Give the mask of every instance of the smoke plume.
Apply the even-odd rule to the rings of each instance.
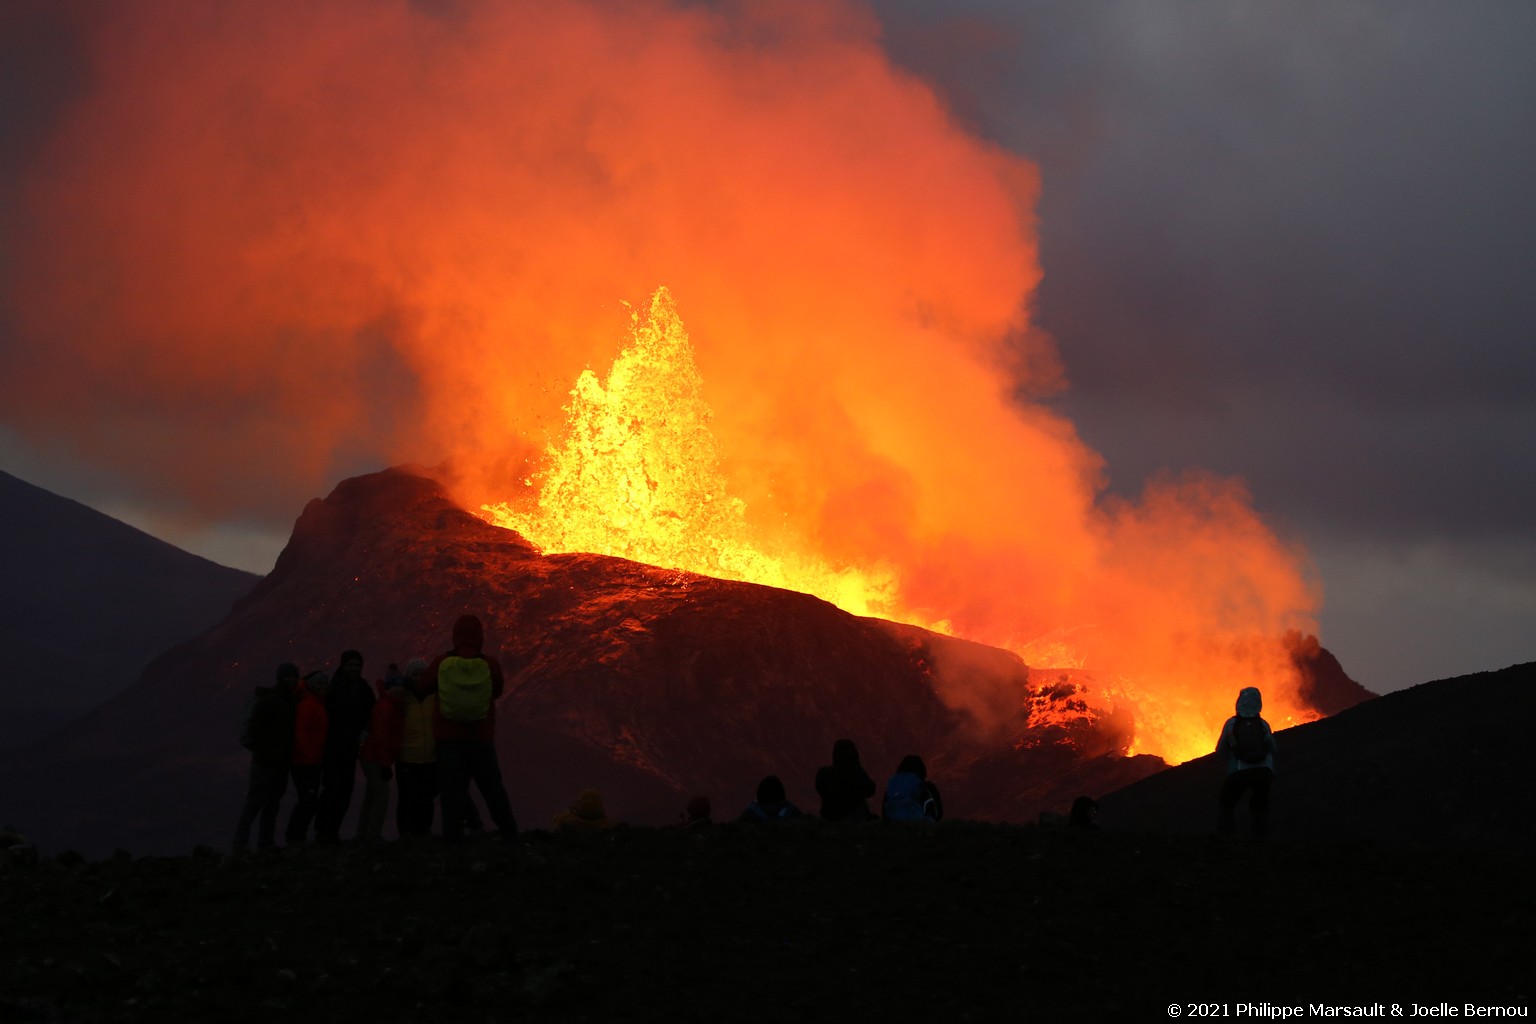
[[[1039,182],[1030,163],[962,130],[928,86],[891,66],[872,15],[852,3],[491,2],[487,1],[188,2],[85,5],[68,17],[88,77],[25,166],[5,285],[8,344],[1,355],[7,422],[30,437],[65,443],[215,516],[319,492],[341,472],[389,462],[451,463],[466,505],[509,498],[562,427],[571,384],[585,367],[606,368],[626,336],[627,308],[668,285],[693,341],[726,477],[756,528],[840,564],[894,566],[911,617],[1018,650],[1034,664],[1071,659],[1103,679],[1102,696],[1137,708],[1139,749],[1188,756],[1209,741],[1240,685],[1261,684],[1276,722],[1303,714],[1279,639],[1289,627],[1307,628],[1314,599],[1297,555],[1261,524],[1238,483],[1206,478],[1155,481],[1134,505],[1099,501],[1099,459],[1041,399],[1062,385],[1049,343],[1028,324],[1029,297],[1040,276],[1031,217]]]

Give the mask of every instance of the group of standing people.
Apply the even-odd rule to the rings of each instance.
[[[274,849],[279,811],[290,777],[297,797],[284,830],[287,846],[302,845],[312,836],[319,843],[336,843],[351,803],[359,769],[366,783],[359,811],[357,838],[379,839],[389,809],[391,781],[398,785],[397,826],[401,837],[424,836],[430,833],[437,803],[442,802],[442,835],[453,839],[482,826],[468,789],[473,780],[498,831],[508,836],[517,830],[495,752],[495,704],[506,685],[499,661],[485,654],[483,624],[470,614],[455,621],[451,649],[430,662],[417,658],[372,686],[363,677],[364,656],[354,649],[343,652],[333,675],[319,669],[303,676],[292,662],[279,665],[274,686],[256,689],[242,720],[242,743],[252,752],[249,785],[232,843],[235,850],[247,849],[254,826],[257,849]]]
[[[402,838],[429,835],[440,797],[443,835],[452,839],[483,828],[468,789],[473,780],[499,833],[517,832],[495,750],[495,704],[506,686],[500,663],[484,653],[484,628],[477,617],[465,614],[453,625],[452,648],[431,662],[416,658],[371,687],[364,678],[362,653],[344,650],[333,675],[318,669],[303,676],[292,662],[279,665],[274,686],[256,689],[242,722],[242,741],[252,754],[249,785],[232,843],[235,850],[247,849],[254,825],[259,849],[274,848],[278,814],[290,777],[297,796],[284,832],[288,846],[305,844],[313,827],[315,841],[334,844],[351,803],[359,768],[365,781],[356,836],[361,840],[379,839],[388,811],[391,780],[398,784],[397,827]],[[1233,834],[1237,806],[1248,796],[1255,836],[1266,835],[1275,750],[1273,731],[1261,715],[1262,697],[1257,687],[1242,688],[1232,717],[1225,722],[1216,748],[1228,771],[1219,797],[1218,832]],[[821,819],[833,822],[874,820],[869,803],[877,791],[852,740],[838,739],[830,763],[815,776]],[[885,821],[936,823],[943,817],[943,801],[920,756],[906,755],[887,782],[879,817]],[[750,824],[781,822],[802,817],[776,774],[759,782],[755,799],[736,820]],[[603,828],[610,824],[596,790],[587,790],[555,823],[557,828]],[[1073,809],[1073,824],[1095,825],[1096,803],[1081,797]],[[690,823],[708,823],[708,801],[697,797],[686,815]]]

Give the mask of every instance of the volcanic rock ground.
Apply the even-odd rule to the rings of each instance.
[[[1529,1005],[1532,896],[1524,854],[1270,843],[953,822],[932,829],[807,823],[802,827],[623,828],[589,837],[526,832],[514,840],[346,846],[236,859],[206,856],[9,864],[0,878],[0,1018],[9,1021],[434,1021],[865,1020],[1166,1019],[1170,1003],[1465,1002]]]

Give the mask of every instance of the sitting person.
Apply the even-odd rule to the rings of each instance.
[[[783,783],[777,775],[770,775],[761,780],[757,787],[756,800],[744,810],[738,821],[742,823],[765,823],[786,821],[800,817],[801,813],[797,807],[788,801]]]
[[[553,823],[556,831],[586,832],[603,830],[612,827],[612,822],[607,818],[600,793],[595,789],[589,788],[583,790],[576,801],[565,811],[554,816]]]
[[[680,818],[679,824],[685,828],[695,828],[712,825],[711,815],[712,811],[711,803],[708,797],[700,795],[691,798]]]
[[[896,772],[887,783],[882,812],[883,819],[888,822],[920,822],[937,823],[943,816],[942,802],[937,787],[927,779],[925,762],[918,755],[907,755],[900,763]]]
[[[862,767],[857,748],[850,739],[838,739],[833,747],[833,763],[818,770],[815,787],[821,798],[821,819],[828,821],[863,821],[872,817],[867,800],[875,794],[876,785]]]

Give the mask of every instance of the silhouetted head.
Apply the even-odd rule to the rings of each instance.
[[[576,816],[588,821],[597,821],[606,817],[602,798],[599,791],[592,788],[582,790],[575,803],[571,805],[570,810]]]
[[[286,662],[278,666],[276,672],[276,683],[278,688],[285,691],[290,691],[296,686],[300,678],[300,673],[298,668],[294,663]]]
[[[1238,716],[1245,717],[1254,717],[1261,715],[1262,705],[1262,696],[1260,690],[1255,687],[1246,687],[1241,690],[1237,699],[1235,709]]]
[[[347,650],[341,653],[339,661],[339,667],[335,677],[339,678],[344,676],[350,679],[361,679],[364,660],[362,654],[355,650]]]
[[[920,779],[926,779],[926,765],[920,756],[913,754],[909,754],[902,759],[897,769],[898,773],[908,773],[914,775]]]
[[[326,698],[330,690],[330,676],[322,670],[315,670],[305,676],[303,682],[307,691],[313,694],[322,701]]]
[[[833,764],[840,766],[852,766],[856,767],[860,765],[859,752],[851,739],[839,739],[834,743],[832,758]]]
[[[766,805],[780,803],[786,799],[785,787],[779,777],[775,775],[769,775],[759,782],[756,792],[756,800],[759,805]]]
[[[471,615],[463,615],[457,619],[454,625],[452,634],[454,649],[479,653],[483,647],[484,639],[483,625],[477,616]]]
[[[415,658],[407,662],[402,674],[404,679],[405,685],[420,696],[424,696],[431,691],[431,681],[427,676],[428,663],[423,659]]]
[[[685,812],[685,820],[689,822],[708,821],[711,815],[711,803],[707,796],[694,796],[688,803]]]
[[[1070,818],[1071,825],[1075,827],[1093,827],[1097,826],[1098,806],[1096,801],[1087,796],[1080,796],[1073,802]]]

